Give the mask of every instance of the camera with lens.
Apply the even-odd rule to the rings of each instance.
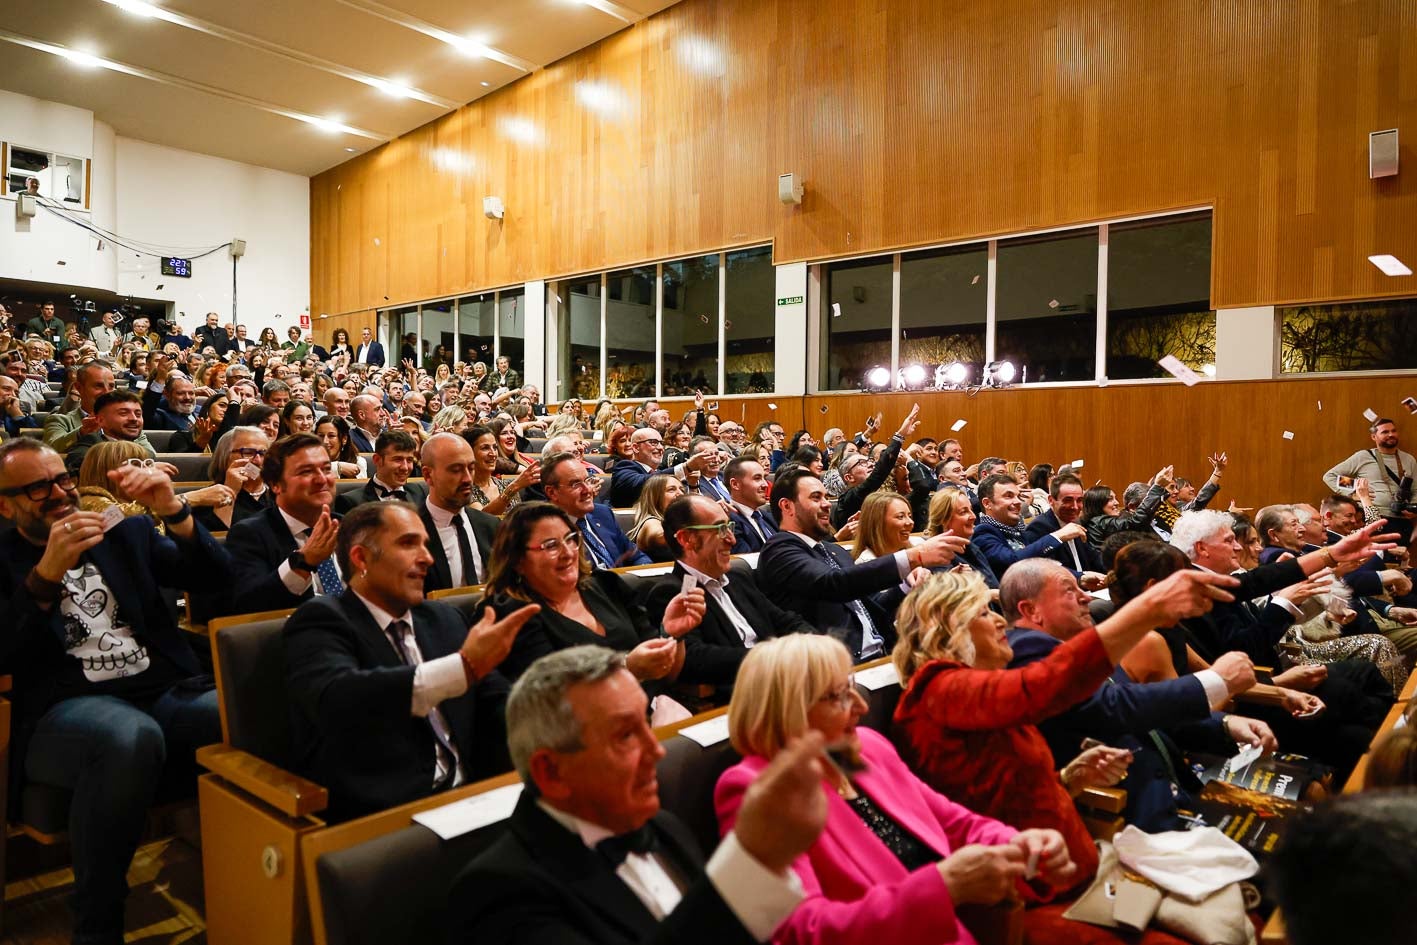
[[[1414,487],[1414,481],[1412,475],[1405,475],[1399,482],[1396,489],[1391,514],[1398,515],[1409,512],[1417,512],[1417,503],[1413,503]]]

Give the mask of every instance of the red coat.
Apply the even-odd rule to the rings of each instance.
[[[940,660],[923,665],[911,679],[895,711],[895,742],[908,766],[932,788],[975,811],[1018,829],[1053,828],[1062,833],[1083,884],[1095,875],[1099,861],[1094,843],[1053,766],[1052,753],[1035,724],[1068,708],[1094,693],[1114,670],[1095,629],[1089,629],[1058,647],[1045,659],[1016,670],[976,670],[959,662]]]

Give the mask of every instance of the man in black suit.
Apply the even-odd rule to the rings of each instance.
[[[176,362],[155,352],[151,357],[149,382],[142,395],[142,405],[145,430],[169,430],[185,432],[190,431],[196,404],[196,388],[192,380],[180,371]]]
[[[351,440],[360,454],[374,452],[376,440],[388,424],[388,414],[382,402],[375,396],[368,394],[361,394],[350,400]]]
[[[315,595],[338,596],[344,592],[344,581],[333,556],[339,527],[338,517],[331,512],[337,478],[321,441],[312,434],[300,433],[281,438],[269,447],[261,467],[262,478],[275,496],[275,504],[231,526],[225,544],[235,562],[231,597],[224,610],[230,614],[292,608]]]
[[[531,604],[494,623],[491,609],[470,630],[462,613],[451,605],[424,600],[424,580],[433,559],[426,546],[427,536],[415,507],[401,501],[364,504],[342,519],[335,553],[349,582],[341,596],[312,598],[300,606],[284,627],[287,690],[291,704],[293,752],[296,770],[330,789],[329,815],[338,820],[381,810],[505,770],[504,737],[498,718],[509,686],[495,670],[508,653],[519,629],[541,607]]]
[[[346,514],[361,504],[378,501],[406,501],[421,507],[428,493],[423,486],[407,483],[418,462],[418,442],[404,430],[390,429],[379,435],[375,443],[372,477],[362,489],[337,495],[335,507],[340,514]]]
[[[219,313],[209,312],[206,316],[205,324],[196,330],[194,340],[198,351],[203,351],[207,346],[213,348],[218,358],[223,358],[232,347],[232,340],[225,329],[221,327]]]
[[[474,459],[471,446],[460,435],[440,433],[429,438],[423,445],[421,461],[429,494],[418,510],[427,533],[427,546],[435,561],[426,573],[425,592],[481,584],[486,580],[498,519],[479,510],[470,508]]]
[[[229,581],[230,561],[223,548],[195,522],[186,501],[174,495],[170,479],[158,469],[123,466],[109,474],[113,488],[147,507],[165,523],[166,535],[158,534],[150,517],[134,515],[105,530],[101,514],[79,510],[77,484],[66,472],[62,456],[36,439],[18,438],[0,445],[0,514],[16,526],[0,537],[0,613],[4,613],[0,660],[12,678],[15,713],[10,769],[17,785],[25,781],[72,791],[68,822],[75,877],[75,942],[122,942],[126,874],[166,763],[195,774],[194,751],[221,738],[215,691],[170,612],[167,588],[214,591]]]
[[[907,451],[908,459],[906,465],[910,488],[910,498],[913,520],[918,523],[924,523],[928,521],[929,504],[932,496],[939,488],[939,481],[934,471],[940,461],[939,444],[934,438],[927,436],[917,439]]]
[[[666,542],[676,561],[672,574],[656,579],[643,602],[653,624],[660,622],[671,600],[682,591],[685,577],[690,575],[705,592],[705,613],[698,627],[685,636],[684,664],[677,678],[682,683],[716,685],[718,702],[727,702],[739,666],[750,648],[760,639],[796,632],[817,632],[800,615],[780,608],[758,589],[752,568],[741,566],[730,571],[734,526],[722,507],[704,496],[691,494],[675,500],[665,511],[663,523]]]
[[[789,876],[792,862],[815,841],[826,818],[820,733],[809,732],[780,752],[747,791],[734,826],[705,866],[690,832],[675,816],[660,810],[655,766],[665,752],[646,719],[647,699],[638,681],[624,668],[624,655],[599,646],[581,646],[555,652],[535,662],[514,686],[507,703],[508,743],[524,789],[503,835],[464,870],[451,893],[452,942],[482,945],[626,945],[637,943],[711,942],[726,945],[765,941],[803,897]]]
[[[735,542],[733,552],[739,554],[760,551],[767,540],[779,530],[772,516],[769,501],[771,480],[762,465],[752,458],[740,456],[730,460],[724,470],[723,477],[728,487],[732,506],[729,516],[735,527]]]
[[[1063,526],[1077,523],[1082,511],[1083,485],[1078,477],[1069,473],[1061,473],[1053,477],[1049,485],[1049,510],[1034,518],[1023,531],[1024,545],[1032,545],[1048,535],[1060,531]],[[1069,539],[1044,551],[1041,556],[1056,560],[1079,577],[1085,573],[1105,574],[1106,570],[1100,552],[1084,538]]]
[[[882,607],[874,596],[884,592],[903,595],[919,576],[915,569],[943,567],[967,545],[963,538],[942,534],[900,552],[857,564],[846,550],[831,541],[830,500],[821,481],[806,468],[797,468],[780,474],[772,486],[772,502],[778,512],[781,530],[767,541],[759,557],[757,572],[758,585],[786,609],[796,612],[817,629],[841,637],[857,663],[888,654],[896,639],[888,607]]]

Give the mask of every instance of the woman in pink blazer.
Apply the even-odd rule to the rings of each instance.
[[[1060,833],[1046,829],[1019,831],[953,803],[911,774],[885,737],[856,725],[867,707],[852,682],[850,655],[841,643],[827,636],[793,634],[756,645],[741,666],[729,711],[730,738],[744,760],[721,776],[714,796],[721,832],[731,831],[745,791],[778,750],[799,733],[816,728],[851,760],[844,766],[828,765],[822,788],[828,795],[829,814],[823,834],[794,866],[807,897],[774,933],[773,942],[811,945],[975,944],[975,939],[956,916],[956,905],[994,905],[1016,894],[1016,884],[1028,882],[1035,900],[1072,885],[1075,870]]]

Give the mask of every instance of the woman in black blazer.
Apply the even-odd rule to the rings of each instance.
[[[683,665],[684,649],[681,638],[700,623],[706,608],[702,589],[676,595],[667,608],[661,626],[653,626],[625,579],[612,571],[592,569],[581,547],[582,534],[570,517],[554,504],[528,501],[508,512],[497,532],[483,604],[494,609],[499,618],[531,602],[541,604],[543,609],[521,629],[510,653],[498,669],[510,680],[516,680],[534,660],[554,651],[583,644],[604,645],[627,653],[627,668],[643,683],[675,677]]]

